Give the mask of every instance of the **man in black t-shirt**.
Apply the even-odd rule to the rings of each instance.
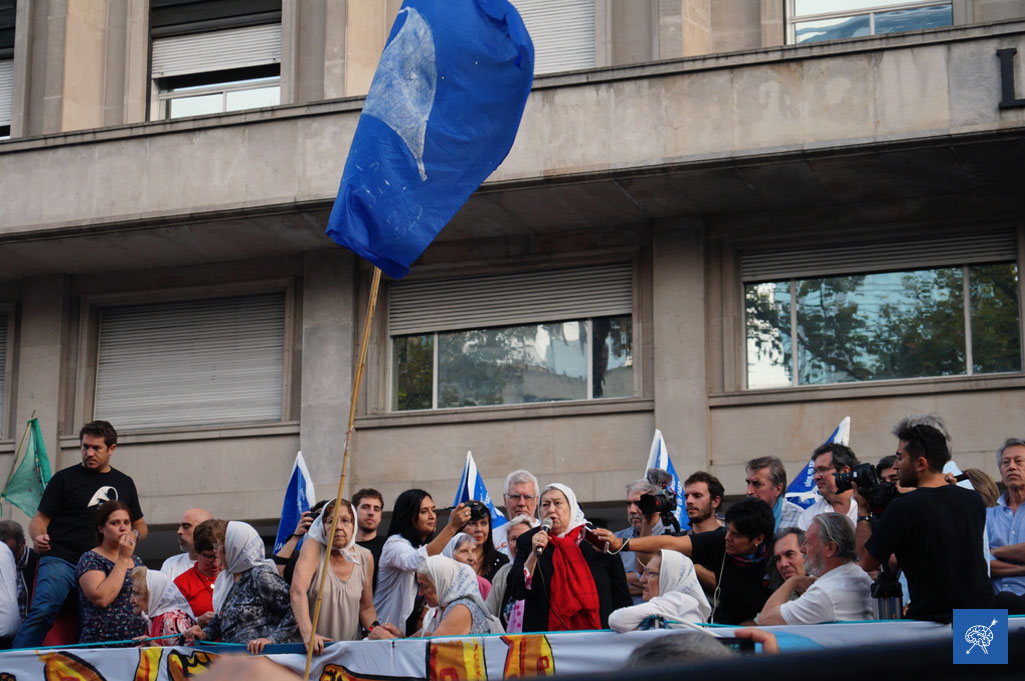
[[[374,560],[373,588],[376,593],[379,570],[379,564],[381,553],[386,537],[378,532],[383,510],[383,497],[377,490],[370,488],[362,488],[353,495],[352,503],[356,511],[356,520],[357,530],[356,543],[371,552]]]
[[[985,506],[977,493],[948,483],[941,470],[950,457],[945,435],[930,425],[905,425],[898,426],[897,466],[900,486],[917,488],[890,502],[873,527],[867,502],[857,491],[854,496],[859,509],[856,539],[859,561],[864,570],[873,571],[894,554],[908,581],[909,593],[908,618],[948,623],[952,621],[954,608],[992,608],[993,592],[988,577],[983,551],[983,534],[985,527]]]
[[[13,642],[14,648],[27,648],[40,646],[66,598],[76,587],[75,568],[81,555],[96,545],[95,524],[97,508],[107,501],[118,500],[130,507],[133,527],[140,539],[146,537],[147,529],[132,478],[110,467],[110,458],[117,446],[117,433],[110,423],[96,420],[83,426],[80,433],[82,463],[58,471],[47,484],[35,516],[30,520],[29,529],[35,550],[40,554],[35,592],[27,615]]]

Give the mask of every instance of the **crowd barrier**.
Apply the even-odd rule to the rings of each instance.
[[[618,669],[636,646],[666,631],[651,631],[620,634],[608,631],[377,641],[341,642],[329,645],[322,656],[315,658],[310,678],[322,681],[393,681],[414,679],[483,681],[520,677],[594,673]],[[27,681],[58,679],[65,681],[184,681],[200,674],[222,654],[244,651],[244,646],[204,645],[195,647],[101,648],[87,647],[7,651],[0,654],[0,677],[5,681]],[[951,627],[924,622],[896,621],[770,627],[784,653],[835,648],[951,640]],[[305,658],[300,644],[269,647],[263,654],[272,660],[302,674]],[[1009,621],[1009,634],[1025,632],[1025,617],[1012,617]],[[699,632],[683,630],[672,635],[704,635]],[[727,626],[715,629],[729,636]]]

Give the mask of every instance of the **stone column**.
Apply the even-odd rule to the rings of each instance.
[[[692,219],[670,219],[655,222],[653,233],[653,378],[655,405],[655,427],[661,429],[671,452],[678,472],[704,467],[708,459],[708,418],[705,343],[704,229],[701,221]]]
[[[302,354],[300,416],[300,446],[321,497],[335,494],[340,473],[351,391],[356,338],[355,327],[355,267],[354,256],[346,249],[334,248],[329,250],[306,252],[305,257],[303,287]]]

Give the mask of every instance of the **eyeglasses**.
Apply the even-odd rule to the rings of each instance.
[[[506,496],[515,501],[530,501],[535,499],[536,497],[535,495],[523,494],[507,494]]]
[[[644,567],[642,574],[648,579],[652,578],[656,578],[660,575],[660,571],[651,571]]]
[[[205,552],[200,552],[199,556],[206,560],[211,561],[215,560],[217,557],[216,553],[212,551]]]

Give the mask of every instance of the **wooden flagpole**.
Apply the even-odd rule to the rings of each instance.
[[[358,351],[358,360],[353,383],[340,479],[329,531],[326,536],[327,544],[321,569],[321,574],[317,597],[312,618],[310,640],[306,641],[307,655],[303,677],[303,681],[309,681],[314,645],[327,572],[330,568],[330,561],[333,539],[336,529],[345,482],[351,442],[354,429],[355,412],[365,367],[372,321],[376,305],[381,275],[381,270],[375,266],[373,275],[363,331]],[[356,532],[356,519],[353,517],[353,531]]]

